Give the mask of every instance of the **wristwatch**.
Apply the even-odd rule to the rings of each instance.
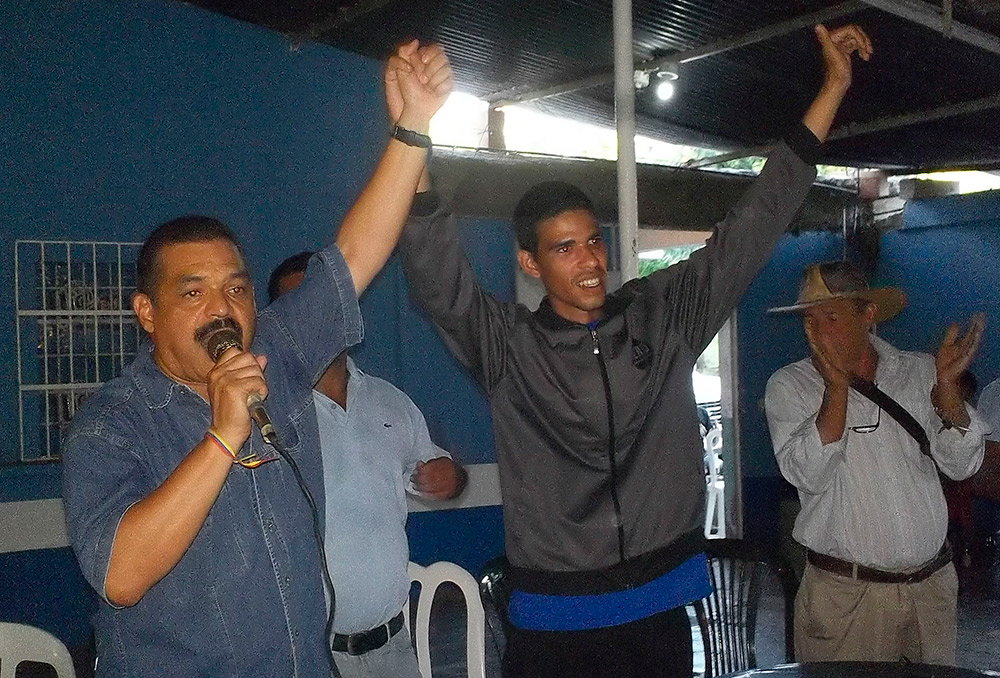
[[[390,134],[394,138],[409,146],[424,148],[430,148],[432,145],[432,141],[429,135],[419,133],[396,124],[393,127]]]

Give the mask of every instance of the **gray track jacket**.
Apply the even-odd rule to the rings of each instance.
[[[803,158],[815,161],[819,143],[803,126],[773,150],[763,172],[708,240],[689,260],[629,283],[607,298],[603,316],[595,331],[560,318],[544,300],[536,313],[519,304],[499,302],[481,289],[459,243],[455,222],[431,193],[418,195],[400,243],[404,269],[413,297],[434,321],[450,349],[486,390],[492,412],[503,500],[507,556],[514,567],[514,586],[528,592],[573,594],[598,593],[634,587],[654,579],[700,551],[705,489],[702,449],[690,375],[697,358],[724,323],[801,205],[816,174]]]

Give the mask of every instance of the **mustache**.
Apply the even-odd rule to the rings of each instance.
[[[205,348],[208,349],[208,339],[213,335],[222,330],[228,330],[236,332],[239,337],[243,337],[243,329],[240,323],[231,317],[216,318],[195,330],[194,339]]]

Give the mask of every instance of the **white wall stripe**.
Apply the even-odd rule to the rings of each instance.
[[[69,545],[64,515],[63,502],[60,498],[42,500],[0,503],[0,553],[6,553],[31,550],[61,548]]]
[[[32,550],[61,548],[69,546],[62,499],[48,499],[43,500],[0,503],[0,554]],[[499,479],[496,463],[470,465],[466,467],[469,474],[468,487],[458,499],[446,501],[425,501],[407,495],[409,512],[423,512],[500,505]]]
[[[410,513],[500,505],[501,499],[498,470],[496,462],[486,464],[472,464],[465,467],[469,475],[468,485],[462,495],[453,500],[441,501],[422,500],[407,494],[408,509]]]

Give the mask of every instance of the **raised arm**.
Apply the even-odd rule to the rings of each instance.
[[[410,208],[414,192],[426,161],[427,149],[405,143],[396,138],[391,138],[370,179],[345,217],[336,239],[350,270],[356,291],[360,295],[383,266],[395,246]],[[442,49],[437,44],[422,48],[415,40],[400,48],[388,61],[385,72],[385,87],[390,119],[393,124],[421,135],[427,135],[431,118],[450,94],[453,82],[450,64]]]
[[[820,142],[824,140],[852,77],[851,58],[855,50],[866,60],[872,53],[867,36],[856,26],[850,25],[829,32],[820,25],[816,30],[823,57],[825,75],[823,85],[801,120],[773,150],[761,174],[715,230],[706,247],[694,253],[689,260],[650,275],[647,279],[668,301],[673,310],[672,323],[683,332],[694,353],[700,353],[727,319],[799,209],[815,177],[814,165],[821,156]]]
[[[970,419],[959,382],[962,373],[967,369],[979,348],[985,328],[985,314],[977,313],[970,319],[968,331],[960,338],[957,324],[950,325],[935,357],[936,377],[936,385],[932,393],[932,399],[935,409],[941,418],[961,429],[969,425]]]
[[[868,61],[873,53],[871,42],[867,35],[857,26],[852,24],[829,31],[822,25],[816,25],[815,31],[822,50],[825,74],[824,81],[818,94],[804,115],[802,122],[822,143],[827,137],[837,111],[852,81],[853,71],[851,58],[855,50],[863,60]]]
[[[814,318],[805,318],[805,332],[811,352],[812,361],[823,380],[824,384],[822,403],[816,417],[815,423],[821,444],[826,445],[838,441],[844,436],[848,401],[848,392],[850,387],[851,369],[847,367],[845,361],[827,336],[815,331]]]
[[[466,256],[460,240],[456,221],[439,203],[439,198],[432,190],[418,195],[400,241],[401,260],[411,295],[420,308],[426,312],[442,334],[449,349],[464,366],[469,369],[487,392],[491,393],[505,375],[507,338],[516,311],[511,304],[502,303],[483,290]]]

